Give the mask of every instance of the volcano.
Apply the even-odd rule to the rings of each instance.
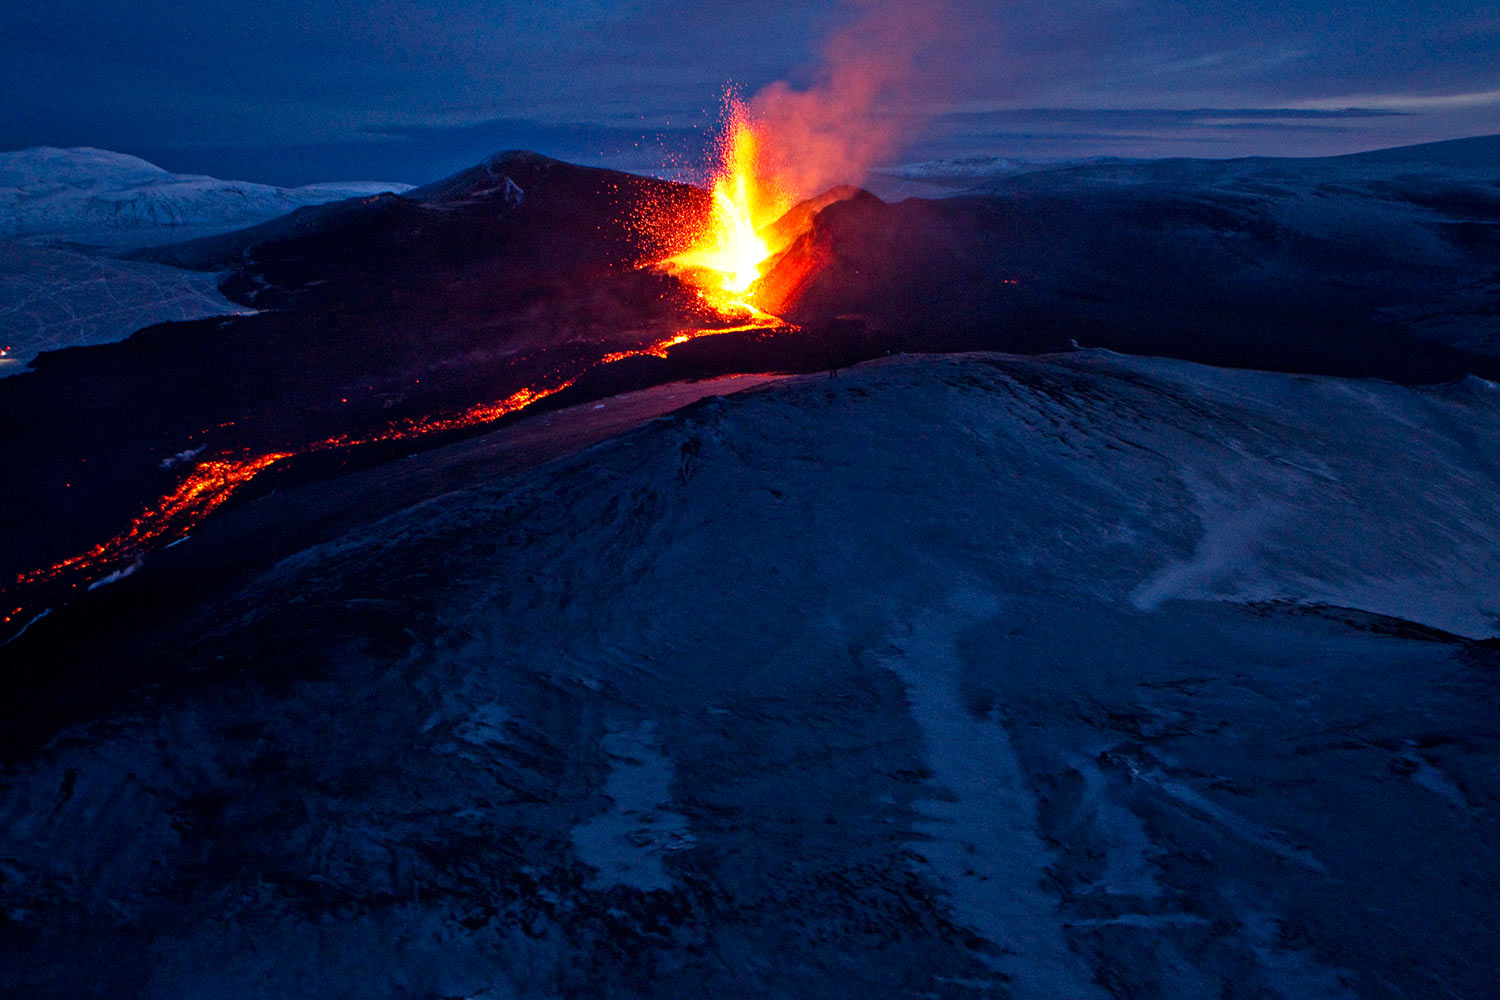
[[[135,255],[168,265],[229,272],[220,285],[223,294],[256,314],[154,327],[119,345],[43,355],[32,374],[6,382],[3,407],[8,426],[29,429],[16,440],[17,469],[2,497],[14,528],[0,549],[9,576],[61,561],[118,531],[152,501],[182,489],[183,473],[171,456],[182,454],[251,463],[318,450],[344,452],[359,442],[386,443],[479,425],[586,378],[570,399],[662,380],[650,351],[687,331],[746,325],[709,308],[681,281],[637,267],[650,245],[632,221],[650,211],[690,214],[705,208],[704,193],[693,188],[560,164],[532,154],[503,154],[472,170],[402,196],[371,197],[305,210],[250,230]],[[585,375],[605,356],[617,362],[608,374]],[[695,372],[690,361],[676,375]]]
[[[1493,139],[1325,160],[1100,162],[982,178],[953,197],[890,202],[851,186],[803,200],[719,179],[703,188],[506,152],[428,186],[313,206],[247,229],[129,253],[133,263],[200,272],[247,314],[152,326],[121,342],[47,353],[0,385],[9,474],[0,484],[5,778],[0,800],[0,981],[8,995],[70,995],[766,996],[1480,996],[1495,981],[1497,734],[1484,709],[1496,695],[1500,234]],[[724,162],[754,159],[742,135]]]

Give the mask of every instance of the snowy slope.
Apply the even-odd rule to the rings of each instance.
[[[1500,389],[1478,380],[1436,388],[1246,372],[1086,351],[1072,356],[897,358],[704,403],[512,480],[477,481],[291,559],[160,646],[159,656],[195,672],[6,771],[0,802],[6,926],[0,983],[13,995],[602,997],[1483,997],[1500,981],[1500,785],[1496,650],[1471,640],[1500,633]]]
[[[56,248],[44,248],[0,241],[0,346],[19,368],[41,351],[117,341],[140,329],[156,323],[243,312],[243,308],[219,295],[216,275],[181,270],[153,263],[123,261]],[[0,375],[14,373],[0,367]]]
[[[409,185],[380,182],[329,183],[290,188],[170,173],[136,157],[87,147],[68,149],[41,147],[0,154],[0,239],[27,237],[93,238],[105,242],[162,242],[248,226],[302,207],[348,198],[408,190]]]

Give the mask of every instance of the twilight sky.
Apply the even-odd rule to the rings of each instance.
[[[0,14],[0,150],[36,145],[90,145],[140,154],[170,169],[281,183],[334,179],[427,181],[504,148],[530,148],[575,161],[649,170],[698,152],[724,86],[732,81],[748,96],[780,80],[794,91],[826,81],[833,53],[855,47],[866,64],[890,49],[892,64],[864,112],[897,124],[898,144],[881,155],[891,162],[989,153],[1020,157],[1301,155],[1344,152],[1500,131],[1500,7],[1491,0],[954,0],[920,3],[902,0],[557,0],[547,3],[448,0],[54,0],[45,4],[7,4]]]

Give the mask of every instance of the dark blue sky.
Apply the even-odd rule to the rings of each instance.
[[[7,4],[0,14],[0,149],[39,145],[91,145],[141,154],[169,168],[283,183],[350,177],[423,182],[501,148],[528,147],[565,158],[641,169],[695,151],[727,81],[749,93],[780,79],[800,87],[818,79],[826,40],[879,8],[932,9],[935,4],[837,0],[657,0],[563,0],[546,4],[405,0],[56,0],[47,4]],[[1035,0],[986,4],[951,0],[945,30],[926,40],[912,68],[920,83],[898,108],[907,145],[890,155],[899,160],[991,153],[1015,156],[1318,154],[1500,132],[1500,8],[1491,0]]]

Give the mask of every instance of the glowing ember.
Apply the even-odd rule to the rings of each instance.
[[[726,99],[725,131],[718,144],[718,163],[714,173],[710,213],[692,235],[690,248],[664,261],[663,265],[696,286],[709,305],[724,312],[755,311],[749,300],[752,286],[761,276],[760,266],[783,247],[769,245],[763,232],[791,207],[791,196],[777,185],[763,166],[762,149],[764,138],[741,101]]]

